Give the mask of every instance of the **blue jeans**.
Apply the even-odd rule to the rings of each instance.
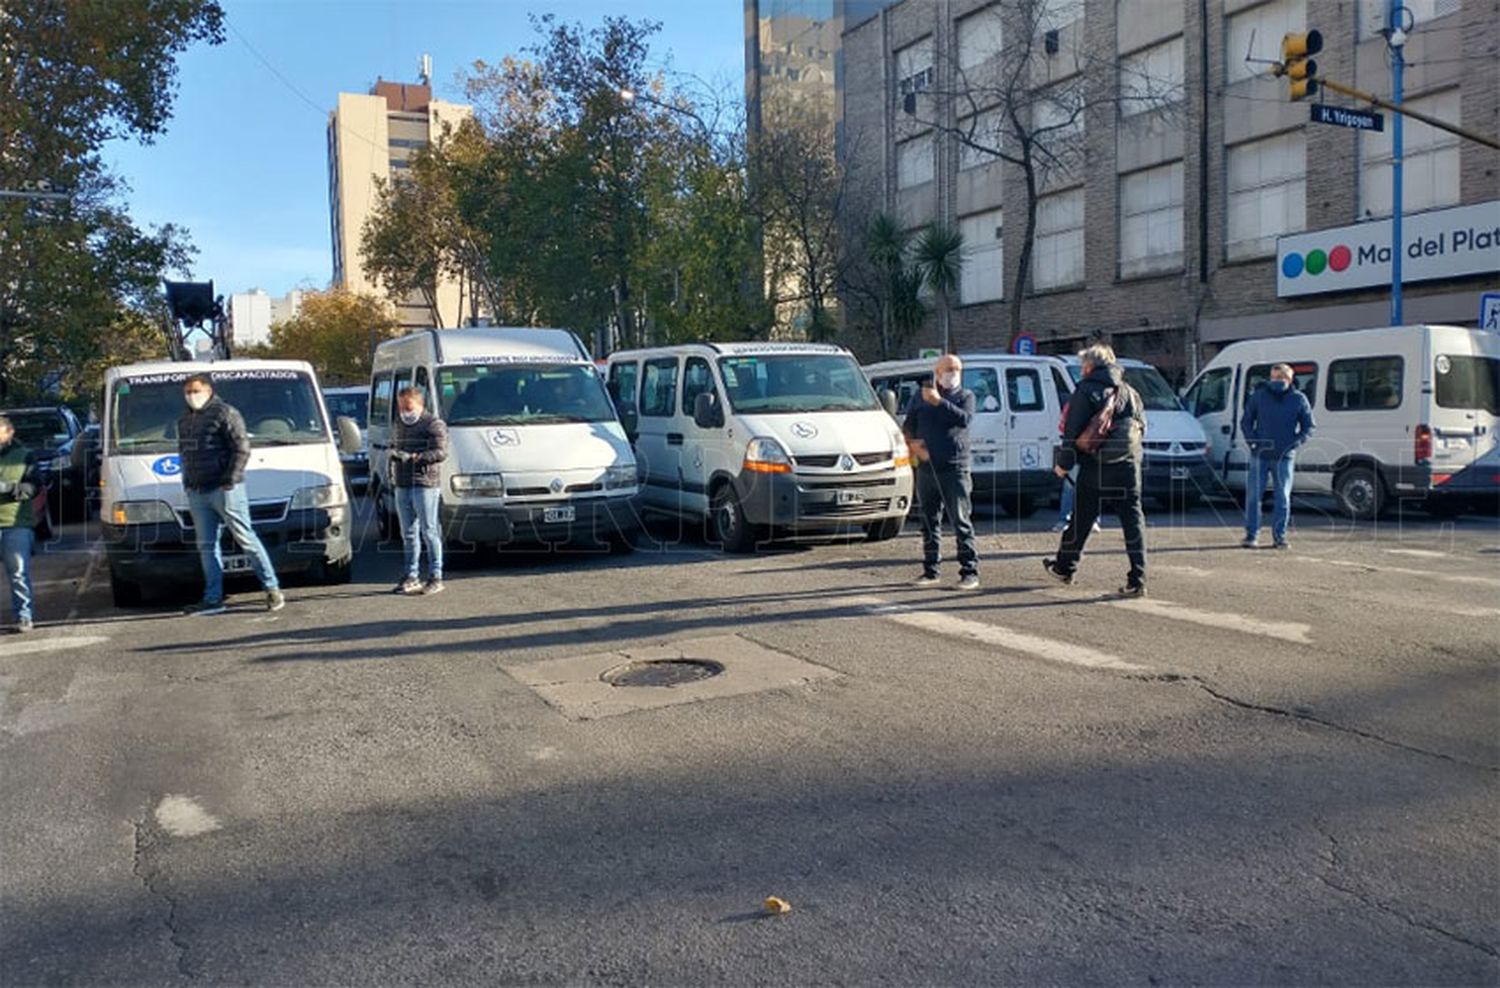
[[[34,530],[29,527],[8,527],[0,530],[0,553],[3,557],[4,569],[8,579],[15,618],[19,622],[31,620],[34,596],[31,583],[30,562],[34,545]]]
[[[407,579],[420,579],[421,546],[425,543],[429,561],[430,579],[441,580],[443,575],[443,548],[438,516],[439,490],[435,487],[396,487],[396,506],[403,544]]]
[[[242,483],[229,490],[187,491],[188,506],[193,520],[205,583],[203,602],[220,604],[224,598],[222,558],[220,539],[222,529],[227,526],[235,542],[250,557],[252,569],[266,590],[279,589],[279,583],[268,555],[251,524],[248,500]]]
[[[1076,483],[1079,469],[1075,466],[1070,472],[1069,477],[1064,479],[1060,496],[1058,523],[1065,525],[1070,521],[1074,508],[1076,496]]]
[[[961,469],[936,470],[928,463],[920,463],[916,472],[916,483],[919,502],[923,544],[923,574],[934,577],[938,576],[941,551],[941,519],[945,513],[955,529],[960,576],[978,575],[978,560],[974,530],[971,520],[971,479],[968,471]]]
[[[1247,469],[1246,512],[1246,538],[1257,539],[1261,525],[1261,500],[1269,473],[1273,490],[1272,529],[1273,540],[1278,544],[1285,541],[1290,512],[1290,497],[1293,480],[1295,457],[1290,452],[1279,458],[1252,456]]]

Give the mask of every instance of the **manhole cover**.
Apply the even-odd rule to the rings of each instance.
[[[725,666],[710,659],[675,659],[639,661],[627,663],[605,671],[601,677],[608,685],[624,687],[668,687],[706,680],[723,672]]]

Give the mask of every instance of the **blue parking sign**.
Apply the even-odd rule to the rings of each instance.
[[[1029,333],[1019,333],[1013,338],[1012,347],[1012,353],[1026,355],[1035,355],[1037,351],[1037,342],[1035,336]]]

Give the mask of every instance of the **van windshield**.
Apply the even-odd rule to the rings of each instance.
[[[1500,416],[1500,359],[1462,355],[1440,355],[1435,359],[1436,401],[1439,407],[1481,411]]]
[[[445,366],[438,370],[439,401],[445,422],[450,426],[510,425],[616,421],[615,411],[593,366],[578,364],[522,364],[500,363]]]
[[[368,394],[364,392],[331,394],[325,392],[324,399],[331,419],[336,421],[340,417],[349,417],[363,430],[368,424]]]
[[[718,361],[732,410],[740,413],[789,414],[828,411],[876,410],[880,407],[871,388],[853,359],[846,355],[787,354],[723,357]]]
[[[1157,369],[1153,367],[1128,366],[1123,369],[1125,382],[1135,389],[1141,396],[1146,411],[1183,411],[1184,407],[1177,396]]]
[[[328,441],[328,433],[316,384],[306,372],[272,369],[194,370],[123,379],[115,383],[112,405],[111,450],[117,453],[176,452],[178,420],[188,409],[182,394],[183,383],[191,373],[207,373],[213,383],[214,396],[237,409],[243,418],[253,447],[313,444]]]

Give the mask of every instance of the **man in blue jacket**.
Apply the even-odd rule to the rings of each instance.
[[[938,584],[941,549],[941,520],[945,511],[955,530],[960,571],[959,590],[978,590],[978,560],[974,530],[971,520],[971,460],[969,430],[976,408],[975,394],[961,386],[962,364],[956,355],[948,354],[937,360],[933,377],[911,401],[902,426],[915,458],[916,485],[923,537],[923,574],[913,582],[919,587]]]
[[[1288,526],[1296,449],[1308,441],[1316,428],[1308,399],[1293,386],[1294,370],[1282,362],[1272,367],[1270,379],[1255,390],[1247,403],[1240,426],[1250,452],[1247,474],[1246,503],[1246,534],[1241,546],[1252,549],[1259,548],[1258,537],[1261,524],[1261,499],[1269,472],[1273,489],[1272,535],[1275,549],[1288,549],[1286,531]]]

